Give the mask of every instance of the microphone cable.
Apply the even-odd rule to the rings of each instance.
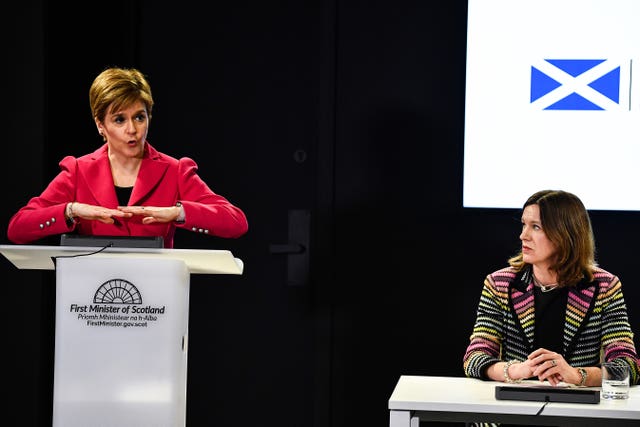
[[[59,258],[71,258],[89,256],[102,252],[108,248],[114,246],[112,241],[108,243],[108,244],[97,250],[88,253],[84,253],[69,255],[61,255],[53,257],[51,257],[53,263],[55,267],[56,264],[56,260]]]

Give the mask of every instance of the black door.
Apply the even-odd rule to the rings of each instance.
[[[218,192],[246,211],[250,231],[238,240],[208,239],[187,231],[176,236],[176,246],[230,250],[245,263],[243,276],[192,276],[191,294],[187,425],[192,426],[312,426],[325,418],[328,380],[325,370],[329,363],[324,331],[329,320],[316,317],[323,294],[318,295],[320,275],[314,275],[310,257],[323,253],[326,237],[318,238],[316,227],[323,204],[323,193],[318,190],[326,173],[318,173],[319,164],[326,162],[328,154],[318,149],[318,141],[325,137],[318,129],[327,127],[321,114],[331,99],[320,89],[330,84],[321,68],[326,66],[321,1],[301,2],[252,2],[250,9],[237,2],[216,2],[214,6],[179,8],[169,3],[147,2],[140,11],[139,67],[149,76],[156,100],[149,139],[158,149],[197,160],[201,176]]]

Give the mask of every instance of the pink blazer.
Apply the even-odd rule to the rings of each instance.
[[[61,171],[50,183],[40,196],[34,197],[11,218],[6,237],[15,244],[25,244],[52,235],[75,231],[79,234],[113,236],[127,235],[134,236],[163,236],[165,247],[172,248],[176,226],[200,233],[226,238],[236,238],[247,232],[248,224],[244,213],[225,198],[213,192],[197,173],[198,167],[192,159],[184,157],[179,160],[156,150],[146,142],[144,157],[128,205],[140,205],[164,207],[182,203],[187,218],[183,224],[169,223],[143,225],[140,217],[119,219],[113,224],[104,224],[98,221],[80,220],[69,226],[63,217],[67,203],[73,201],[112,208],[116,208],[118,203],[107,154],[106,144],[94,152],[78,158],[67,156],[59,163]]]

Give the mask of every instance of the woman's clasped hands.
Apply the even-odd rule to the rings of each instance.
[[[580,383],[581,376],[577,369],[568,364],[562,355],[543,348],[540,348],[531,353],[525,361],[515,364],[511,367],[512,377],[519,378],[536,378],[541,381],[548,381],[551,385],[556,386],[563,382],[572,384],[576,384]]]

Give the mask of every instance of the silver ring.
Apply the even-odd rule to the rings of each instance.
[[[557,365],[557,363],[555,359],[552,359],[551,361],[552,367],[556,367]]]

